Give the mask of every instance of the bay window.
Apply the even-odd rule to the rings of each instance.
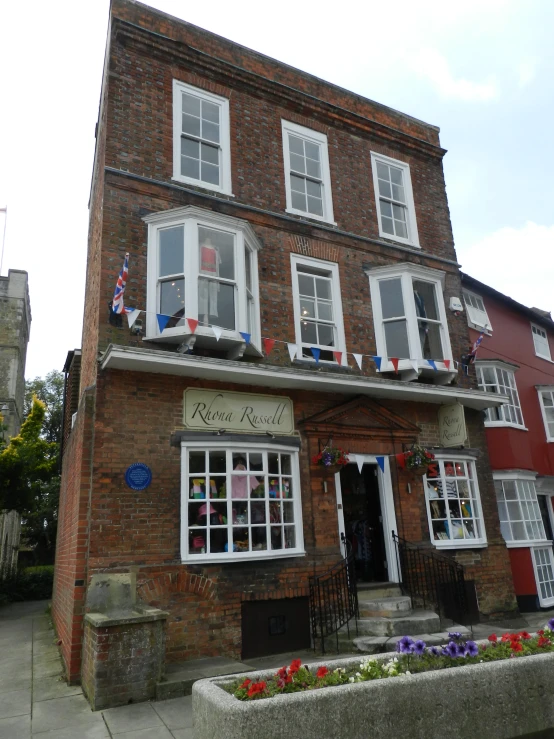
[[[501,530],[504,540],[509,544],[527,544],[531,541],[546,541],[546,534],[537,497],[534,478],[536,474],[523,472],[515,473],[502,473],[493,473]]]
[[[475,465],[473,460],[454,455],[446,457],[438,455],[424,477],[424,482],[431,540],[437,548],[465,548],[486,545],[486,537]]]
[[[182,462],[182,525],[181,549],[183,561],[229,561],[266,558],[272,559],[303,554],[303,543],[300,488],[297,448],[275,443],[270,447],[257,443],[183,441],[181,446]]]
[[[375,328],[377,355],[382,357],[381,371],[389,371],[393,369],[390,357],[398,358],[400,371],[414,374],[407,379],[413,379],[422,371],[428,373],[431,368],[427,360],[433,360],[439,372],[449,372],[448,362],[452,357],[442,290],[444,273],[410,264],[401,264],[392,266],[365,270],[369,278]]]
[[[487,393],[507,395],[509,399],[508,403],[501,406],[486,409],[486,426],[512,426],[525,429],[515,378],[515,371],[518,366],[498,360],[486,361],[476,361],[476,371],[479,388]]]
[[[148,240],[148,275],[146,340],[205,345],[214,344],[216,340],[212,327],[216,326],[222,331],[218,346],[221,350],[257,352],[260,346],[260,334],[257,257],[259,244],[251,228],[246,222],[193,207],[187,207],[151,215],[144,218],[149,227]],[[251,343],[247,348],[240,332],[251,334]],[[191,331],[188,322],[189,318],[199,322],[196,331]]]

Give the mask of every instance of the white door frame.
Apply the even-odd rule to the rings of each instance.
[[[384,456],[384,473],[380,468],[374,455],[367,454],[361,455],[349,454],[349,464],[357,464],[356,458],[364,457],[364,464],[376,465],[380,501],[383,532],[387,565],[388,578],[390,582],[400,582],[395,546],[392,537],[392,532],[397,533],[396,517],[395,513],[392,482],[390,470],[389,456]],[[341,552],[345,557],[344,545],[342,539],[345,529],[340,472],[335,473],[335,486],[337,502],[337,515]]]

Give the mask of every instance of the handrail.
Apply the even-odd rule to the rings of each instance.
[[[309,586],[310,600],[310,612],[314,650],[316,646],[316,640],[321,640],[321,651],[325,654],[325,638],[335,634],[337,653],[339,649],[338,632],[346,624],[349,638],[350,634],[349,622],[352,618],[356,618],[356,633],[357,633],[358,605],[354,557],[348,542],[345,542],[347,546],[347,552],[345,558],[321,574],[310,578]]]
[[[413,599],[418,599],[423,602],[424,609],[430,606],[436,609],[441,617],[471,627],[471,619],[468,595],[466,590],[465,571],[463,565],[448,557],[433,551],[424,550],[399,536],[393,530],[392,537],[395,544],[398,566],[401,578],[401,590]]]

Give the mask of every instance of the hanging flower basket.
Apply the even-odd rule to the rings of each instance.
[[[404,454],[405,464],[405,468],[411,472],[421,474],[425,474],[431,464],[433,464],[435,458],[434,454],[424,447],[417,444],[414,444],[409,451]]]
[[[312,464],[329,469],[336,467],[339,468],[349,463],[348,455],[349,453],[340,448],[330,447],[326,446],[324,449],[312,458]]]

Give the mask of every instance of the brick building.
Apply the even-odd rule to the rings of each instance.
[[[392,532],[432,553],[437,551],[460,562],[475,585],[482,619],[516,608],[507,549],[500,534],[493,483],[486,450],[482,411],[505,401],[479,391],[473,371],[464,379],[456,365],[468,342],[467,322],[458,309],[461,287],[447,204],[438,129],[131,0],[112,0],[91,196],[86,295],[77,412],[65,445],[53,611],[70,680],[78,679],[86,590],[93,574],[129,571],[136,574],[139,599],[170,612],[166,654],[169,661],[222,654],[235,657],[256,652],[253,633],[275,625],[275,652],[295,645],[292,624],[307,624],[309,578],[341,560],[341,535],[354,545],[360,579],[399,582]],[[463,406],[468,439],[455,449],[440,446],[438,409],[455,404]],[[426,480],[401,468],[394,457],[417,443],[433,448],[437,459]],[[109,314],[115,282],[127,251],[130,255],[125,304],[142,312],[133,324]],[[327,446],[344,448],[351,462],[339,473],[329,474],[311,459]],[[135,485],[126,473],[138,462],[147,481]]]
[[[462,278],[464,298],[472,341],[483,331],[483,340],[477,355],[476,369],[479,386],[485,391],[494,394],[505,393],[511,401],[500,409],[488,409],[485,422],[491,466],[493,471],[501,529],[509,551],[517,602],[523,611],[554,606],[554,558],[553,554],[554,524],[553,507],[554,485],[554,325],[550,313],[536,308],[529,308],[463,273]]]

